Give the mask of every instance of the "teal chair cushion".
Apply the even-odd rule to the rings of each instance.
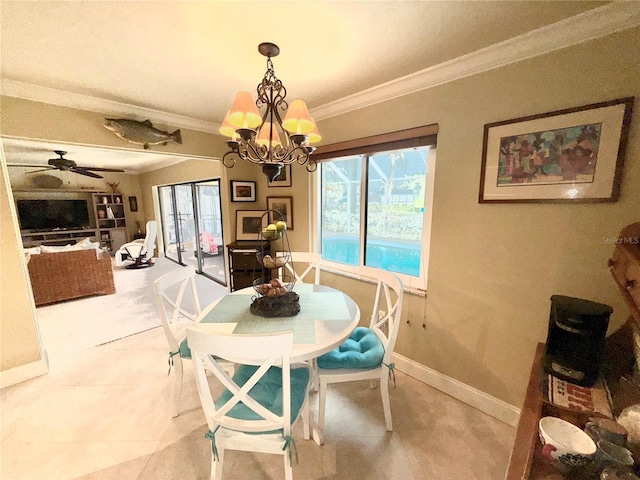
[[[185,337],[181,342],[179,346],[179,349],[180,357],[185,358],[191,359],[191,352],[187,342],[187,338]]]
[[[267,372],[249,392],[250,396],[263,406],[275,414],[281,416],[283,411],[282,390],[282,369],[277,367],[271,367]],[[305,400],[310,378],[309,368],[296,368],[291,370],[291,420],[296,419]],[[245,420],[262,420],[260,416],[239,401],[228,413],[229,417]],[[259,367],[254,366],[240,365],[232,377],[238,386],[243,386]],[[215,403],[218,409],[233,396],[229,390],[225,389]]]
[[[382,363],[384,355],[384,348],[381,342],[375,333],[370,329],[366,327],[357,327],[346,341],[337,348],[317,358],[317,363],[318,367],[325,369],[357,368],[362,369],[369,369],[377,367]]]

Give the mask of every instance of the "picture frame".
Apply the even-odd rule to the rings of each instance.
[[[240,181],[230,180],[231,200],[233,202],[256,202],[256,182],[250,181]]]
[[[250,240],[254,241],[258,240],[262,229],[267,227],[268,215],[265,215],[265,211],[259,210],[236,210],[236,240],[240,241],[245,240]]]
[[[291,178],[292,169],[290,163],[289,165],[284,165],[279,175],[275,177],[273,181],[268,181],[268,187],[292,187],[292,176]]]
[[[633,97],[619,99],[484,125],[484,133],[479,195],[479,203],[549,203],[614,202],[618,199],[624,159],[633,104]]]
[[[294,230],[293,213],[293,196],[272,196],[267,198],[267,209],[279,212],[282,216],[282,218],[271,211],[269,215],[269,222],[274,223],[281,220],[285,222],[288,230]]]
[[[130,209],[131,212],[137,212],[138,210],[138,205],[136,196],[130,196],[128,197]]]

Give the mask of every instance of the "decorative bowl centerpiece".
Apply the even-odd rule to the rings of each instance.
[[[264,317],[278,317],[293,316],[297,314],[300,310],[299,298],[298,294],[292,291],[295,282],[283,282],[276,278],[272,279],[264,277],[258,279],[253,282],[253,287],[258,295],[253,301],[250,307],[251,313]]]
[[[266,317],[279,317],[292,316],[300,312],[299,297],[293,290],[295,283],[295,277],[288,268],[284,268],[291,260],[291,251],[287,234],[287,226],[282,213],[276,210],[268,210],[263,215],[263,221],[265,216],[271,221],[267,226],[259,231],[257,241],[263,245],[256,254],[257,259],[263,267],[264,276],[253,280],[253,287],[257,294],[252,300],[250,311],[256,315]]]

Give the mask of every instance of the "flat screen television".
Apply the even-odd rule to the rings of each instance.
[[[88,204],[86,200],[17,200],[17,207],[21,230],[42,231],[58,229],[82,229],[90,226]]]

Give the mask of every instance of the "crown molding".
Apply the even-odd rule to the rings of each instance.
[[[387,82],[310,110],[315,120],[322,120],[457,80],[582,43],[604,37],[640,25],[640,2],[630,1],[616,1],[490,46],[394,80]]]
[[[568,47],[600,38],[640,25],[640,1],[615,1],[602,6],[448,61],[362,91],[312,109],[311,113],[317,121],[325,119],[474,75]],[[209,133],[218,134],[220,124],[190,117],[104,99],[26,83],[2,77],[1,82],[2,95],[127,118],[149,119],[157,123]]]
[[[209,133],[218,133],[220,124],[180,115],[114,101],[26,83],[2,77],[1,86],[1,92],[3,96],[15,97],[28,100],[88,111],[125,118],[137,117],[141,120],[149,119],[156,123]]]

